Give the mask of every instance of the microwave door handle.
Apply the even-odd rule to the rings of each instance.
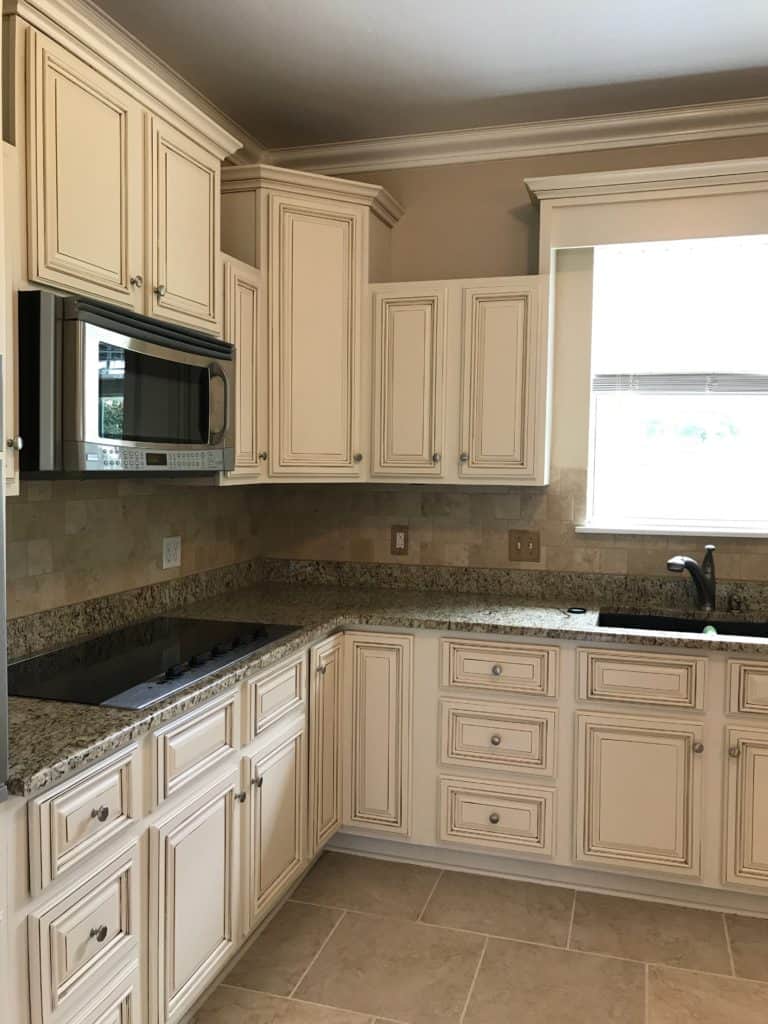
[[[209,383],[209,445],[218,445],[224,437],[227,431],[229,424],[229,390],[227,377],[221,367],[218,363],[212,363],[208,365]],[[223,422],[220,430],[214,430],[210,420],[212,404],[210,400],[210,396],[212,392],[212,382],[215,378],[219,378],[223,381],[224,399]]]

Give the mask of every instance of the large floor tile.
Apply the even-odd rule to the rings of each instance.
[[[263,991],[277,995],[289,995],[342,915],[343,911],[289,902],[279,912],[226,977],[226,984]]]
[[[465,1024],[560,1024],[644,1024],[645,969],[643,965],[622,960],[491,938],[479,972],[465,1018]]]
[[[737,915],[728,915],[726,919],[729,933],[736,975],[741,977],[768,982],[768,920]]]
[[[730,974],[731,969],[722,916],[717,913],[638,900],[577,892],[571,943],[573,949],[601,952],[637,960],[662,963],[688,969]]]
[[[764,1024],[768,1019],[768,986],[756,982],[697,973],[652,965],[649,972],[649,993],[648,1024]]]
[[[296,992],[298,998],[416,1024],[458,1023],[482,951],[484,938],[417,923],[350,913],[342,921]]]
[[[373,1024],[370,1015],[361,1015],[332,1008],[315,1006],[262,993],[229,987],[225,985],[216,989],[206,1003],[195,1015],[189,1024]]]
[[[574,896],[572,890],[536,884],[447,871],[441,878],[422,917],[424,922],[487,933],[499,936],[555,945],[566,945]]]
[[[315,867],[294,894],[294,899],[322,905],[415,920],[420,913],[439,875],[438,871],[427,867],[372,859],[330,852],[323,855]]]

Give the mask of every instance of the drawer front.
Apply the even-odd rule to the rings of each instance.
[[[88,880],[29,917],[30,959],[30,985],[33,1006],[39,1011],[36,1018],[45,1023],[56,1019],[70,1007],[98,994],[120,968],[136,958],[138,947],[138,847],[134,845]]]
[[[156,773],[156,798],[158,802],[170,796],[194,779],[203,776],[238,749],[239,731],[237,717],[238,694],[232,693],[209,703],[158,731],[155,737]]]
[[[106,996],[101,995],[73,1018],[70,1024],[140,1024],[140,994],[139,969],[134,967],[122,973],[117,983],[111,986]]]
[[[442,700],[440,704],[441,714],[441,753],[443,763],[553,776],[555,771],[557,724],[557,712],[553,710],[518,706],[510,703],[451,700]]]
[[[482,690],[556,697],[558,684],[559,652],[558,647],[534,646],[478,640],[466,641],[443,639],[441,645],[442,685],[446,687],[478,688]]]
[[[28,810],[30,838],[30,879],[33,892],[38,891],[67,871],[81,864],[98,848],[128,828],[137,816],[137,781],[138,749],[135,744],[29,802]]]
[[[250,730],[247,740],[251,739],[304,704],[306,689],[306,654],[302,654],[270,671],[263,673],[249,681]]]
[[[729,690],[729,711],[749,713],[768,715],[768,662],[732,660],[728,664]]]
[[[468,779],[443,777],[440,781],[441,792],[439,831],[440,840],[490,848],[513,850],[534,854],[551,855],[554,849],[555,791],[551,789],[514,785],[507,783],[489,783]]]
[[[701,709],[704,705],[704,685],[707,659],[672,655],[586,649],[577,651],[578,665],[579,694],[582,699],[626,703]]]

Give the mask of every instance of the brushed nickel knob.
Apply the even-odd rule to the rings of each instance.
[[[167,293],[167,287],[164,285],[159,285],[154,288],[154,293],[159,297],[164,297]]]
[[[502,676],[503,671],[503,667],[499,664],[494,664],[492,667],[492,674],[496,677]]]
[[[130,284],[134,287],[139,288],[143,286],[144,280],[142,274],[138,274],[130,277]]]
[[[440,453],[436,452],[432,454],[432,460],[434,464],[438,464],[441,460],[441,456]]]
[[[259,789],[262,788],[263,782],[263,776],[256,776],[252,781],[252,785]]]
[[[243,791],[234,794],[234,799],[240,803],[244,803],[247,797],[247,792]]]
[[[500,746],[502,741],[502,737],[497,734],[491,736],[490,743],[494,746]]]
[[[107,926],[104,925],[90,929],[89,937],[96,938],[97,942],[101,943],[104,942],[108,934],[108,930]]]
[[[500,819],[500,815],[496,812],[492,812],[489,817],[489,822],[495,825],[499,823]]]
[[[695,742],[692,748],[694,753],[699,754],[704,751],[704,744],[701,742]]]
[[[461,452],[459,457],[459,461],[463,463],[467,463],[469,460],[469,454],[466,452]]]
[[[110,811],[108,806],[102,805],[101,807],[95,808],[91,811],[91,818],[96,819],[102,823],[108,819]]]
[[[355,453],[353,457],[353,462],[358,463],[362,462],[363,458],[363,457],[362,453]]]
[[[740,744],[737,744],[728,748],[728,755],[732,758],[737,758],[740,756],[741,752]]]
[[[16,435],[18,436],[11,437],[7,439],[6,444],[8,448],[17,451],[21,451],[24,446],[24,442],[23,437]]]
[[[327,665],[323,664],[318,664],[317,668],[317,672],[324,675],[326,673],[327,669]]]
[[[259,451],[258,456],[259,460],[264,461],[266,461],[268,457],[268,453],[265,449],[265,451]]]

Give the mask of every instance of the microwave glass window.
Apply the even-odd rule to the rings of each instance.
[[[209,378],[207,368],[189,365],[148,355],[99,341],[99,434],[104,439],[173,444],[207,444],[209,416]]]

